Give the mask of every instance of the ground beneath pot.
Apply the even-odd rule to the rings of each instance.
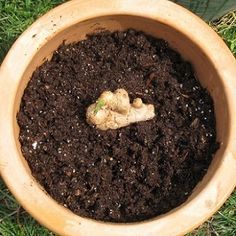
[[[203,177],[217,148],[213,102],[207,91],[201,87],[190,64],[182,59],[179,54],[170,48],[166,42],[160,39],[155,39],[140,32],[130,30],[123,32],[105,32],[89,36],[88,39],[75,44],[63,45],[55,52],[51,61],[47,61],[35,71],[24,93],[17,118],[20,128],[20,134],[19,138],[24,156],[28,162],[33,175],[53,198],[74,212],[79,215],[101,220],[117,222],[130,222],[144,220],[166,212],[183,203],[188,197],[195,186]],[[153,120],[131,125],[117,130],[101,131],[87,124],[85,115],[87,107],[94,102],[104,90],[115,91],[118,87],[126,89],[132,99],[139,97],[146,103],[151,103],[155,105],[156,116]]]

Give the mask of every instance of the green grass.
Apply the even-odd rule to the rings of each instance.
[[[43,227],[42,227],[35,222],[35,220],[26,213],[17,203],[14,198],[10,193],[8,189],[5,186],[1,180],[0,183],[0,235],[5,236],[46,236],[53,235],[53,234]]]
[[[0,0],[0,64],[6,53],[17,37],[38,17],[53,7],[65,1],[61,0]],[[48,236],[53,234],[33,220],[16,202],[13,196],[9,192],[9,191],[0,180],[0,235],[5,236]],[[196,230],[189,234],[189,236],[232,236],[236,235],[236,190],[225,204],[215,215]],[[231,12],[217,21],[210,23],[211,26],[220,34],[236,57],[236,18],[235,16],[236,12]]]
[[[219,33],[219,34],[225,41],[231,50],[234,55],[236,56],[236,10],[235,12],[231,12],[224,16],[220,19],[209,24]]]
[[[50,9],[63,2],[65,2],[61,0],[0,0],[0,62],[14,41],[33,21],[38,17],[46,12]]]

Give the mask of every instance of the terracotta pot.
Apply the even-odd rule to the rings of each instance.
[[[36,219],[43,225],[60,235],[103,236],[153,236],[160,235],[165,236],[182,235],[192,230],[206,220],[223,204],[234,188],[236,183],[236,82],[235,78],[236,72],[236,61],[222,40],[199,18],[183,8],[171,2],[163,0],[114,0],[110,1],[102,0],[81,0],[79,1],[71,1],[54,9],[34,23],[16,42],[9,52],[1,67],[0,74],[0,169],[2,177],[11,191],[23,207]],[[67,43],[84,39],[86,34],[103,29],[116,30],[122,30],[130,27],[144,31],[149,34],[166,39],[170,44],[174,48],[193,64],[197,75],[202,85],[208,89],[214,99],[217,124],[217,135],[221,145],[205,177],[197,186],[187,201],[177,208],[168,213],[144,222],[124,224],[106,223],[77,216],[53,200],[34,179],[27,164],[22,155],[18,139],[19,129],[16,119],[16,114],[18,110],[23,92],[33,72],[46,58],[50,58],[53,52],[65,39]]]

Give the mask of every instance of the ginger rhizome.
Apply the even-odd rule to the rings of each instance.
[[[103,92],[95,103],[91,105],[87,108],[86,118],[88,123],[96,126],[96,128],[103,130],[116,129],[127,126],[133,123],[150,120],[154,118],[155,114],[154,107],[152,104],[144,104],[141,98],[134,99],[133,103],[130,103],[130,99],[128,94],[126,90],[122,89],[117,89],[114,93],[110,91]]]

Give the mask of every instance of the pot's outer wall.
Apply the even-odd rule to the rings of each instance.
[[[224,202],[233,190],[236,183],[236,77],[236,62],[230,51],[217,34],[200,19],[185,9],[171,2],[164,0],[115,0],[111,1],[103,0],[75,0],[66,3],[54,9],[38,20],[18,39],[9,52],[0,69],[0,173],[5,182],[20,204],[39,222],[59,235],[74,236],[168,236],[183,235],[191,231],[212,215]],[[193,64],[197,75],[202,85],[208,89],[214,101],[217,124],[217,137],[221,144],[221,148],[216,153],[204,179],[199,183],[188,200],[182,205],[168,213],[144,222],[125,224],[106,223],[79,217],[56,202],[49,196],[44,191],[34,179],[22,154],[18,140],[19,130],[16,119],[16,114],[18,110],[23,92],[33,72],[46,58],[50,58],[53,52],[65,39],[67,43],[83,39],[87,34],[101,29],[120,30],[130,27],[144,31],[149,34],[166,39],[170,44],[174,48]]]
[[[236,0],[172,0],[172,1],[181,5],[187,8],[201,17],[205,20],[208,21],[216,19],[220,17],[229,11],[232,10],[236,9]]]

